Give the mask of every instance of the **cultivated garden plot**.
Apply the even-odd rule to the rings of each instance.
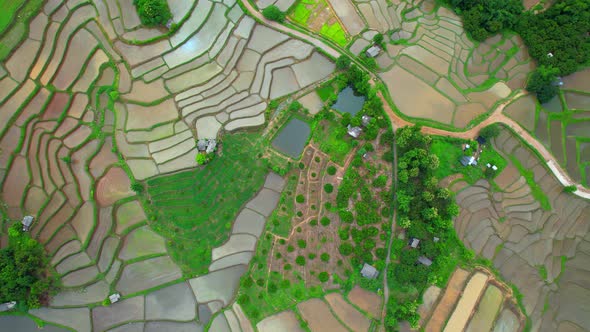
[[[462,209],[455,222],[455,228],[460,239],[478,254],[490,260],[505,280],[515,285],[522,295],[523,310],[531,320],[533,330],[553,330],[570,326],[576,326],[581,329],[590,329],[590,321],[582,309],[590,294],[590,290],[575,280],[587,280],[590,276],[587,269],[581,267],[588,264],[590,206],[588,202],[567,193],[546,167],[520,140],[505,129],[494,141],[494,145],[500,153],[510,161],[508,165],[494,180],[494,186],[484,179],[470,186],[461,179],[451,182],[451,189],[457,192],[457,201]],[[509,314],[502,313],[500,320],[505,320],[507,325],[513,326],[513,320]]]
[[[452,127],[464,128],[491,110],[517,90],[523,89],[527,73],[534,69],[527,52],[523,48],[522,42],[517,36],[493,37],[478,45],[467,38],[462,28],[460,18],[445,8],[435,6],[433,2],[427,1],[416,3],[405,1],[390,3],[383,0],[357,2],[357,6],[371,30],[366,32],[351,45],[350,51],[358,55],[371,45],[375,31],[385,34],[385,49],[376,59],[381,71],[380,75],[387,87],[394,103],[401,113],[409,117],[424,119]]]
[[[233,1],[169,1],[175,27],[171,29],[142,27],[132,0],[104,1],[73,2],[47,1],[29,25],[27,37],[0,66],[0,188],[8,217],[17,220],[28,214],[36,217],[30,234],[43,244],[64,287],[46,307],[30,312],[34,316],[80,331],[103,331],[134,321],[151,321],[134,325],[152,331],[165,330],[164,325],[180,320],[178,328],[202,329],[212,315],[230,302],[234,295],[230,287],[223,283],[221,292],[193,294],[191,286],[202,287],[199,281],[183,282],[183,277],[196,277],[195,268],[186,266],[172,250],[174,229],[153,227],[158,210],[145,213],[141,203],[146,185],[139,182],[160,175],[196,167],[196,138],[217,138],[219,133],[263,125],[266,121],[264,113],[269,97],[278,98],[321,80],[333,71],[334,65],[310,45],[256,23]],[[237,281],[247,265],[264,226],[264,220],[274,208],[268,199],[280,195],[281,185],[274,179],[261,192],[263,203],[252,203],[253,214],[234,222],[241,208],[265,182],[266,167],[246,190],[238,194],[221,216],[225,222],[219,224],[222,233],[206,251],[211,272],[224,270]],[[188,312],[167,303],[171,297],[194,308]],[[123,297],[118,303],[108,306],[108,295],[118,293]]]

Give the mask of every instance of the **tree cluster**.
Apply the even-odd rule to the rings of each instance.
[[[168,21],[172,18],[172,15],[166,0],[134,0],[134,5],[136,6],[140,20],[142,24],[149,27],[166,25]]]
[[[57,280],[53,275],[49,267],[49,261],[42,245],[30,237],[29,234],[22,231],[20,223],[17,223],[9,228],[9,246],[0,250],[0,303],[12,301],[16,301],[29,308],[37,308],[44,304],[48,304],[49,298],[57,288]]]
[[[458,206],[454,203],[452,194],[448,189],[439,187],[438,180],[434,175],[434,171],[439,167],[439,161],[436,155],[430,153],[431,138],[420,133],[420,126],[399,128],[396,134],[399,152],[398,169],[398,185],[396,196],[398,211],[398,225],[406,230],[406,239],[415,238],[420,240],[419,246],[415,249],[405,245],[399,252],[399,263],[392,266],[387,272],[390,279],[395,281],[395,285],[421,290],[432,280],[436,279],[440,265],[444,265],[450,253],[445,239],[451,238],[454,231],[452,225],[452,218],[458,214]],[[411,306],[407,303],[396,303],[394,307],[388,308],[389,316],[385,323],[389,328],[393,328],[398,320],[407,320],[411,323],[417,323],[415,310],[408,310]],[[427,266],[418,262],[420,256],[428,258],[433,262],[431,266]],[[433,241],[436,236],[439,240]]]
[[[557,94],[558,88],[555,84],[556,77],[571,74],[590,62],[590,3],[586,0],[559,0],[546,10],[536,13],[532,11],[525,11],[521,0],[447,0],[448,4],[462,17],[464,28],[471,37],[478,41],[482,41],[500,32],[509,30],[517,32],[523,39],[531,57],[535,59],[540,66],[533,74],[526,89],[537,94],[539,101],[546,102]]]

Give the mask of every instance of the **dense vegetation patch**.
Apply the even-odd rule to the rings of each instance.
[[[43,305],[48,305],[50,296],[56,291],[57,285],[57,280],[50,269],[49,260],[42,245],[30,237],[29,233],[22,232],[20,223],[15,223],[9,228],[8,233],[9,243],[7,248],[0,249],[0,303],[15,301],[25,308],[37,308]]]
[[[536,93],[541,102],[547,101],[557,93],[557,89],[554,85],[556,76],[570,74],[576,71],[582,66],[587,65],[590,59],[590,2],[583,0],[559,0],[546,10],[535,13],[535,7],[530,11],[525,11],[521,0],[447,0],[448,4],[462,17],[464,28],[471,37],[478,41],[482,41],[498,33],[509,30],[517,32],[523,39],[532,58],[536,60],[540,66],[532,77],[534,83],[526,88],[530,91]]]
[[[459,207],[454,201],[453,193],[445,188],[439,188],[436,172],[441,163],[439,159],[432,151],[432,137],[421,135],[419,126],[399,128],[396,134],[399,151],[398,167],[399,171],[396,198],[398,209],[397,224],[405,230],[405,240],[398,238],[392,243],[391,249],[392,259],[398,262],[391,264],[387,272],[390,289],[396,290],[388,301],[386,324],[387,329],[395,329],[399,320],[408,320],[413,327],[417,325],[419,317],[416,311],[423,292],[429,284],[444,285],[458,262],[465,257],[472,257],[472,253],[464,249],[454,232],[452,220],[459,212]],[[420,243],[415,249],[406,242],[411,238],[419,239]],[[425,259],[429,260],[431,265],[420,263]]]
[[[149,27],[161,25],[166,25],[167,23],[172,17],[168,4],[166,0],[134,0],[134,4],[136,7],[142,24]]]

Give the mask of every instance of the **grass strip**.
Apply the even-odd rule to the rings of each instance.
[[[521,163],[516,157],[511,155],[510,159],[514,165],[519,171],[520,173],[525,179],[531,190],[533,196],[540,204],[543,209],[547,211],[551,211],[551,205],[549,199],[543,191],[541,187],[535,182],[534,175],[533,171],[524,167]]]

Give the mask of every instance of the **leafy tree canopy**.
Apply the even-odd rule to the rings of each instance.
[[[57,282],[55,278],[52,274],[49,267],[49,261],[43,247],[26,233],[22,231],[20,223],[16,223],[9,228],[9,246],[0,250],[0,303],[15,301],[23,303],[30,308],[35,308],[39,307],[43,304],[47,304],[50,296],[56,289]]]
[[[286,15],[285,13],[281,11],[278,7],[274,5],[271,5],[263,9],[262,13],[264,17],[270,20],[278,22],[284,22]]]

